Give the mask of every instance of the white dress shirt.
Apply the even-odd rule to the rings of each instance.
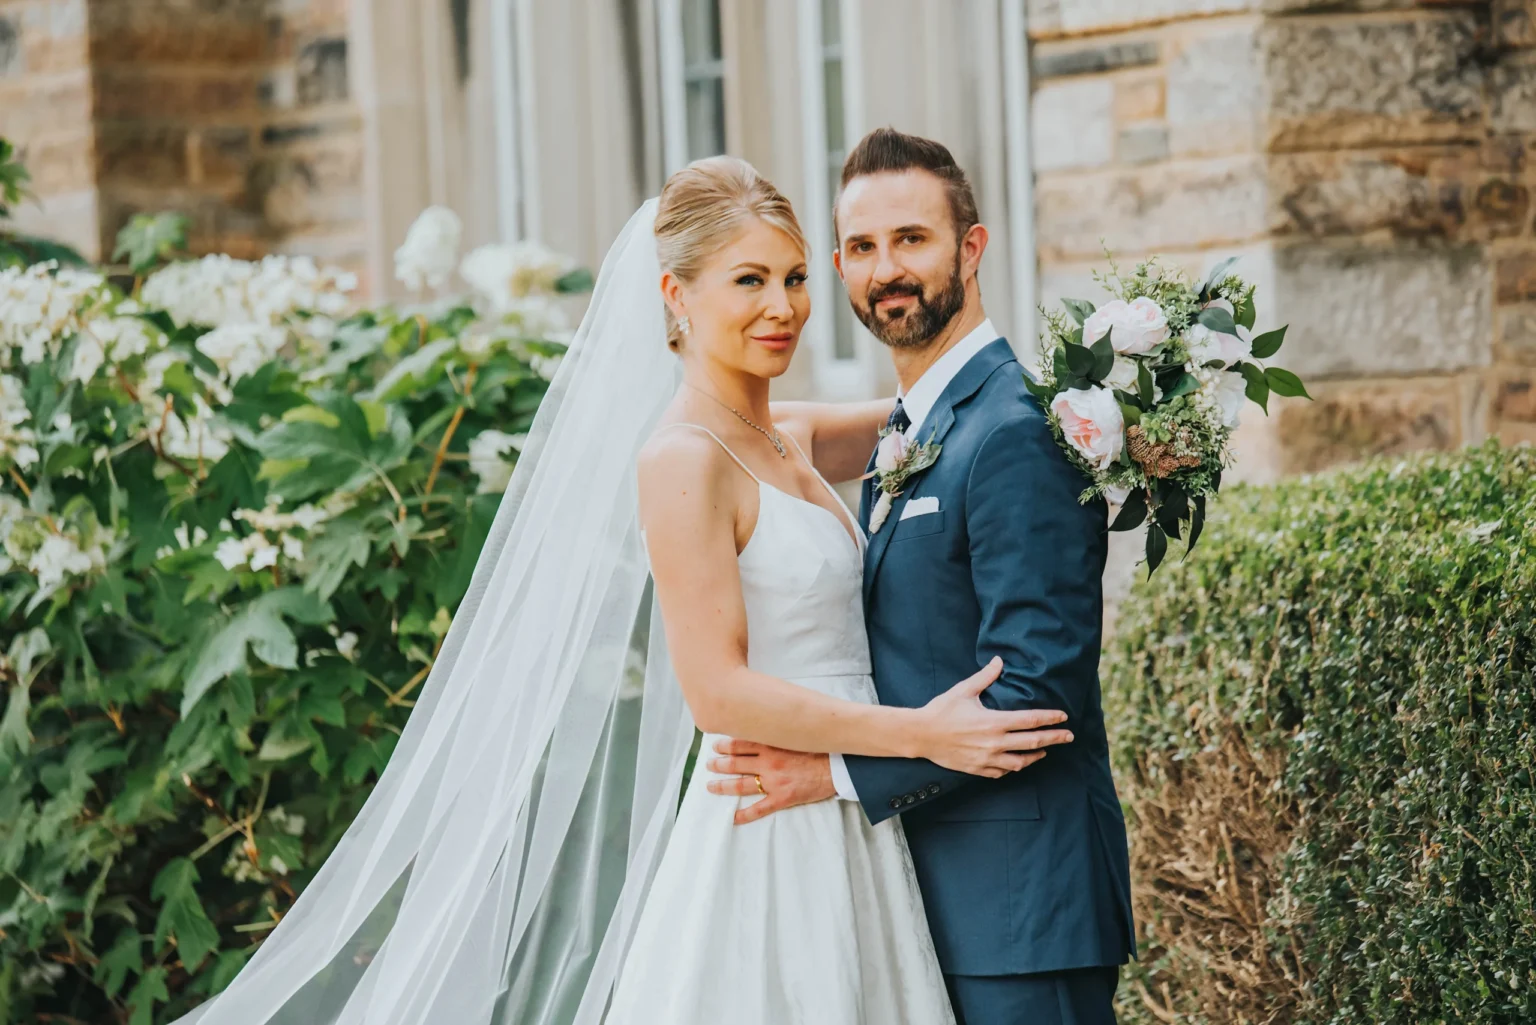
[[[961,369],[985,347],[1000,337],[988,318],[938,359],[905,393],[897,392],[912,426],[905,433],[908,437],[921,440],[919,432],[938,400]],[[839,799],[859,801],[842,755],[834,753],[829,756],[832,779]]]

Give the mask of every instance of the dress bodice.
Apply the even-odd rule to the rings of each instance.
[[[870,673],[870,660],[862,604],[863,538],[857,544],[837,515],[822,506],[788,494],[764,482],[759,482],[760,502],[756,528],[738,560],[748,625],[748,664],[753,670],[804,683],[818,677],[859,676]]]

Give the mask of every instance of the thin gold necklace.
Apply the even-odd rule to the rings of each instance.
[[[770,440],[781,458],[787,458],[786,449],[776,428],[766,429],[744,415],[736,409],[727,405],[716,396],[690,383],[689,387],[711,399],[749,426],[758,431]]]

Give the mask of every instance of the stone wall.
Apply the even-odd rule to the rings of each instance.
[[[1241,476],[1259,480],[1321,468],[1364,456],[1461,445],[1495,434],[1508,441],[1536,440],[1536,213],[1536,1],[1455,2],[1258,0],[1034,0],[1032,14],[1037,202],[1043,298],[1096,293],[1088,270],[1103,263],[1101,240],[1127,263],[1155,250],[1197,270],[1232,252],[1261,287],[1261,327],[1287,320],[1292,326],[1281,362],[1312,382],[1317,402],[1279,401],[1267,420],[1253,411],[1240,436]]]
[[[349,88],[346,0],[0,0],[0,131],[19,144],[44,199],[41,227],[95,254],[109,255],[116,232],[134,212],[177,209],[190,215],[190,248],[246,256],[277,250],[298,250],[357,267],[363,252],[361,125]]]

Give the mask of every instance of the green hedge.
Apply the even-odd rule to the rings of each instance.
[[[1489,446],[1225,493],[1198,553],[1139,586],[1125,604],[1105,665],[1123,797],[1132,811],[1143,959],[1122,990],[1127,1021],[1338,1023],[1536,1023],[1536,474],[1536,451]]]

